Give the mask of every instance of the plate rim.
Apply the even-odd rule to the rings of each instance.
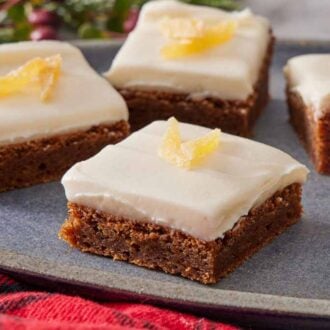
[[[330,325],[330,299],[319,299],[295,297],[248,292],[219,289],[214,290],[211,286],[197,286],[193,289],[194,294],[190,293],[189,284],[166,283],[166,290],[155,290],[155,288],[164,287],[162,281],[154,280],[148,280],[148,287],[143,279],[129,275],[119,275],[115,273],[69,265],[61,265],[53,261],[47,261],[30,256],[4,249],[0,249],[0,270],[13,274],[24,274],[46,279],[56,283],[65,283],[104,290],[110,292],[121,292],[126,295],[137,296],[143,299],[153,299],[167,301],[171,304],[179,303],[185,305],[192,304],[196,306],[215,308],[243,313],[252,313],[303,318],[322,319]],[[84,50],[107,47],[120,47],[124,40],[71,40],[70,42]],[[280,46],[300,46],[311,47],[315,46],[330,47],[330,41],[318,40],[304,40],[280,39],[275,42]],[[92,280],[96,276],[102,280],[97,285]],[[116,285],[108,285],[115,280]],[[80,274],[75,277],[71,274]],[[196,292],[200,293],[196,297]],[[69,272],[71,276],[67,277]]]
[[[86,40],[82,39],[62,40],[61,41],[70,43],[78,47],[86,48],[105,47],[118,47],[124,44],[126,38],[119,38],[117,39],[90,39]],[[316,39],[311,39],[305,38],[307,39],[283,38],[276,38],[276,34],[275,36],[276,40],[274,45],[293,46],[304,46],[309,47],[313,46],[330,47],[330,40]]]
[[[196,306],[207,306],[215,308],[228,309],[244,312],[263,313],[292,316],[297,317],[320,318],[327,319],[330,323],[330,299],[325,299],[303,298],[268,294],[218,289],[214,290],[211,286],[202,285],[194,287],[193,294],[186,290],[189,286],[184,284],[174,283],[167,283],[165,288],[163,282],[153,279],[148,281],[148,287],[143,279],[136,277],[93,269],[87,269],[77,266],[73,266],[66,264],[61,265],[53,261],[45,261],[36,257],[31,257],[23,254],[0,249],[0,269],[7,272],[44,278],[48,280],[64,282],[107,291],[112,291],[121,292],[126,295],[136,295],[142,298],[151,298],[186,304],[192,303]],[[116,282],[115,287],[106,283]],[[161,290],[154,290],[160,287],[164,288]],[[98,284],[95,284],[96,277]],[[157,296],[154,292],[158,292]]]

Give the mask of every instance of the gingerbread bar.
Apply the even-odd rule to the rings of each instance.
[[[287,81],[287,98],[290,115],[290,122],[295,130],[314,163],[317,171],[323,174],[330,174],[330,54],[311,54],[294,57],[289,60],[285,70]]]
[[[96,254],[181,276],[207,284],[216,282],[233,270],[262,247],[299,220],[302,212],[301,199],[301,189],[307,175],[307,169],[284,152],[254,141],[188,124],[178,125],[172,118],[169,125],[163,121],[155,122],[135,133],[115,146],[108,146],[91,159],[77,164],[66,173],[62,180],[68,201],[69,215],[59,234],[64,241],[82,251]]]
[[[137,27],[129,36],[105,76],[123,96],[128,104],[132,129],[136,130],[155,120],[166,119],[173,116],[181,121],[213,128],[220,127],[224,132],[244,136],[250,136],[256,121],[269,99],[268,88],[268,74],[272,56],[274,39],[268,21],[247,11],[229,13],[218,9],[185,4],[177,1],[163,0],[148,3],[143,7]]]
[[[91,68],[79,50],[75,47],[63,42],[47,41],[43,42],[25,42],[0,45],[0,54],[0,191],[29,186],[35,184],[59,179],[67,169],[77,162],[91,157],[108,144],[118,142],[127,136],[129,131],[127,106],[121,96],[101,77]]]

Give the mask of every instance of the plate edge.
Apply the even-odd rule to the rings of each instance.
[[[155,280],[149,280],[147,289],[139,277],[135,277],[132,281],[132,276],[119,275],[98,270],[89,270],[76,266],[71,266],[66,264],[60,265],[55,262],[43,261],[40,259],[4,250],[0,250],[0,269],[11,272],[20,274],[29,273],[29,275],[41,277],[50,280],[65,282],[69,284],[75,283],[82,286],[95,287],[99,289],[109,291],[113,290],[122,292],[124,294],[134,294],[142,297],[153,298],[186,304],[192,303],[195,305],[200,305],[234,310],[235,309],[246,312],[268,313],[276,315],[285,315],[299,317],[321,318],[330,319],[330,300],[324,299],[313,299],[281,296],[257,293],[253,293],[218,289],[216,291],[209,287],[195,287],[193,291],[198,291],[198,297],[191,295],[189,290],[185,290],[186,285],[182,284],[167,283],[166,290],[159,291],[158,296],[153,289],[163,286],[163,282]],[[91,281],[91,278],[97,278],[98,284]],[[114,281],[118,282],[116,286],[108,285]],[[66,275],[71,274],[71,278]]]

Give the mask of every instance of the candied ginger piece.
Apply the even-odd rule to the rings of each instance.
[[[181,147],[181,138],[180,134],[178,121],[173,117],[168,120],[169,126],[163,138],[162,144],[159,150],[160,157],[166,160],[173,165],[180,166],[182,162],[183,156],[180,149]]]
[[[215,129],[210,132],[203,137],[196,139],[197,140],[188,141],[182,144],[182,148],[183,152],[190,161],[191,166],[196,166],[200,164],[208,155],[212,153],[218,148],[220,139],[220,129]]]
[[[237,28],[238,23],[235,21],[228,21],[216,24],[207,24],[202,21],[183,19],[175,19],[173,24],[169,21],[164,21],[162,27],[165,23],[168,25],[166,29],[163,26],[163,34],[170,40],[168,44],[164,45],[160,52],[165,59],[177,59],[201,53],[219,45],[223,44],[231,40],[233,37]]]
[[[165,17],[161,22],[161,29],[164,35],[169,39],[178,39],[178,40],[195,38],[203,36],[204,22],[196,19],[182,18],[173,18]]]
[[[53,90],[60,75],[62,63],[62,59],[61,55],[56,55],[46,58],[35,58],[27,62],[22,66],[17,69],[10,72],[6,75],[0,78],[0,97],[4,97],[17,92],[21,91],[31,85],[36,85],[41,89],[40,97],[42,101],[47,101],[50,97]]]
[[[50,98],[60,75],[62,63],[62,58],[60,55],[56,55],[45,59],[47,62],[47,66],[41,71],[39,79],[40,79],[41,87],[41,92],[40,97],[42,101],[48,101]]]
[[[199,165],[212,153],[218,148],[220,140],[220,129],[215,129],[204,136],[200,138],[184,142],[182,142],[180,134],[178,121],[173,117],[168,120],[169,126],[163,138],[162,144],[159,149],[159,156],[175,166],[187,169],[191,169]]]
[[[0,77],[0,95],[3,96],[19,91],[29,84],[33,78],[35,79],[39,72],[40,65],[42,65],[41,58],[36,58],[29,61],[24,65],[2,77]]]

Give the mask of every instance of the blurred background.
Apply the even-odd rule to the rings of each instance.
[[[330,0],[248,0],[239,2],[244,6],[248,6],[251,7],[253,11],[270,19],[277,37],[283,39],[288,39],[319,40],[330,41]]]
[[[18,0],[0,0],[0,43],[25,40],[62,39],[113,39],[124,38],[134,27],[138,18],[140,7],[149,0],[52,0],[46,1],[34,0],[30,1]],[[272,23],[276,35],[279,39],[308,40],[330,40],[330,0],[207,0],[181,0],[184,2],[205,5],[209,5],[229,10],[242,9],[249,6],[253,11],[269,18]]]

